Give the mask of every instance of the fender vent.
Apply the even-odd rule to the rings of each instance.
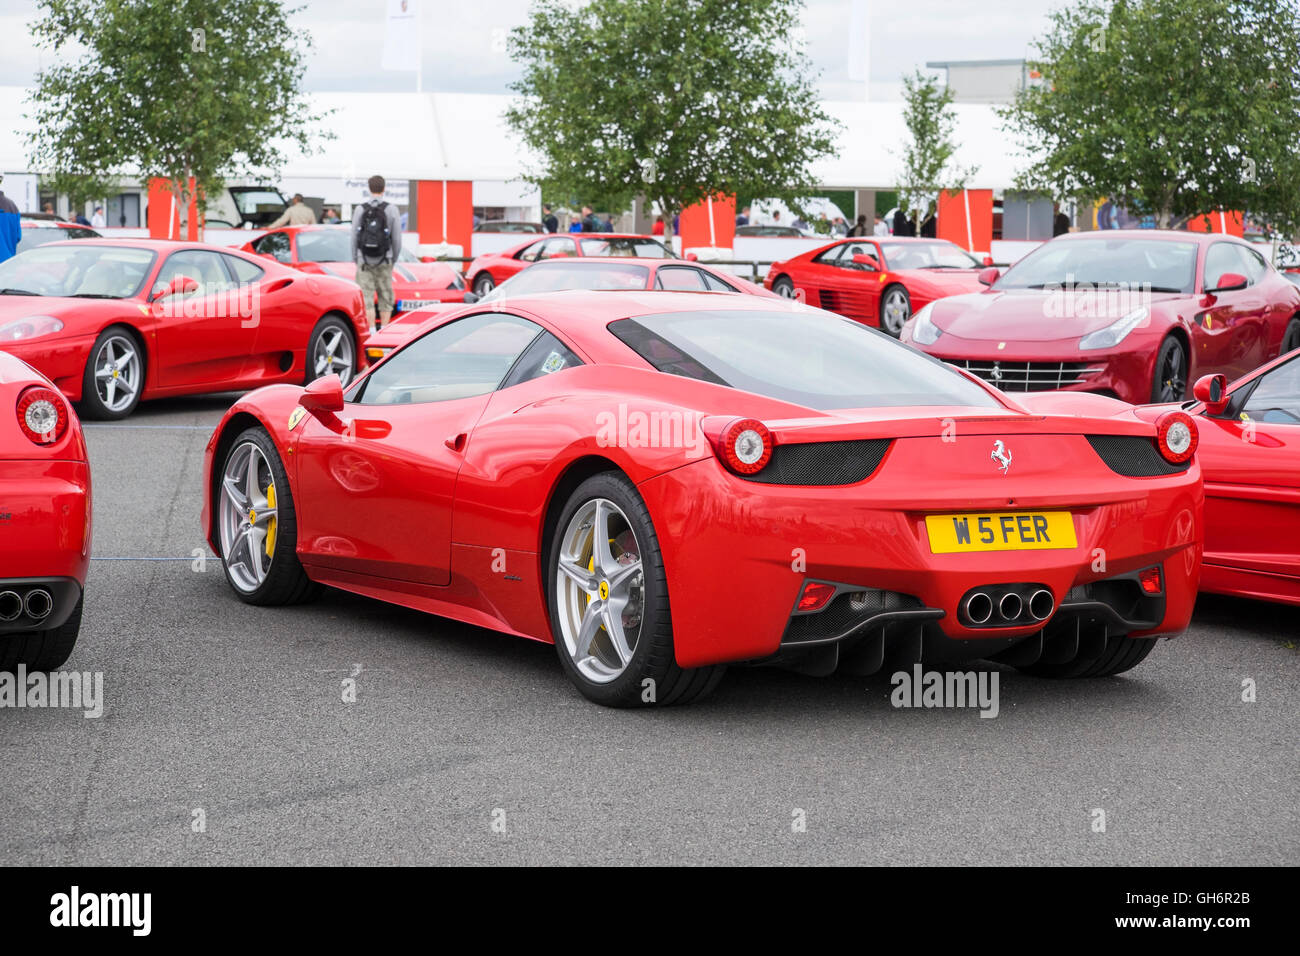
[[[1135,436],[1087,435],[1087,439],[1102,460],[1116,473],[1130,477],[1155,477],[1181,473],[1188,470],[1190,462],[1175,464],[1168,462],[1157,449],[1153,439]]]
[[[769,463],[760,473],[743,477],[747,480],[763,483],[797,485],[845,485],[865,480],[878,468],[891,443],[891,438],[776,445]]]

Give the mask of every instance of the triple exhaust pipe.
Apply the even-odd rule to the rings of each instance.
[[[34,588],[26,593],[25,597],[14,590],[0,591],[0,622],[12,622],[25,613],[34,621],[42,621],[52,612],[54,605],[52,593],[44,588]]]
[[[1005,590],[1000,593],[977,589],[967,594],[960,607],[968,623],[975,626],[1011,626],[1048,620],[1055,608],[1055,601],[1051,592],[1044,588],[1036,588],[1029,595],[1027,601],[1017,590]]]

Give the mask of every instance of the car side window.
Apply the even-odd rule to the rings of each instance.
[[[223,254],[223,258],[227,267],[233,276],[237,285],[241,288],[258,282],[264,274],[264,270],[255,264],[237,256]]]
[[[584,364],[577,356],[557,338],[548,331],[542,331],[533,341],[523,353],[500,386],[503,389],[542,377],[569,368]]]
[[[708,272],[701,270],[706,286],[709,291],[715,291],[734,292],[738,291],[734,286]]]
[[[1254,421],[1267,423],[1300,425],[1300,359],[1292,359],[1262,376],[1259,382],[1253,389],[1242,409]]]
[[[844,268],[871,271],[875,271],[869,266],[861,265],[853,261],[855,255],[876,255],[876,250],[874,246],[867,243],[849,243],[844,247],[844,251],[837,264]]]
[[[1237,247],[1235,243],[1219,242],[1210,246],[1205,257],[1203,289],[1208,290],[1217,288],[1223,275],[1227,273],[1241,272],[1245,265],[1237,254]]]
[[[662,267],[657,271],[655,288],[661,290],[684,291],[705,291],[707,287],[702,273],[698,270],[690,267],[678,266]]]
[[[429,403],[484,395],[498,388],[524,352],[543,330],[535,323],[507,313],[491,312],[472,315],[435,328],[390,357],[362,381],[360,389],[350,400],[363,405]]]
[[[517,257],[520,261],[535,261],[542,249],[545,245],[547,240],[543,240],[535,242],[528,246],[519,253]]]
[[[1261,279],[1267,271],[1267,262],[1256,250],[1243,245],[1236,245],[1238,254],[1243,266],[1243,273],[1252,285]]]
[[[572,256],[576,254],[576,249],[572,240],[565,238],[554,238],[544,241],[538,259],[545,259],[566,256]]]
[[[837,261],[847,247],[846,243],[832,247],[813,259],[818,263],[828,265],[835,265]]]
[[[254,242],[253,247],[258,254],[266,254],[270,255],[280,262],[287,263],[291,261],[290,241],[288,235],[282,232],[274,232],[264,236]]]
[[[226,290],[231,283],[222,263],[222,256],[218,253],[203,251],[182,251],[170,255],[163,265],[154,286],[155,292],[165,288],[178,277],[186,277],[197,283],[198,288],[184,295],[209,295]]]

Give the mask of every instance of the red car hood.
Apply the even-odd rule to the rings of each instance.
[[[1069,292],[1033,290],[990,291],[953,296],[934,302],[930,318],[944,333],[968,340],[1002,340],[1028,342],[1074,340],[1110,325],[1141,305],[1153,306],[1182,296],[1178,294],[1123,295],[1100,291],[1082,290]]]
[[[926,286],[945,296],[967,293],[979,292],[984,288],[978,280],[979,270],[887,270],[903,276],[908,285]]]

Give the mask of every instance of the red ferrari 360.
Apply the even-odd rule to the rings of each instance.
[[[1065,390],[1099,392],[1136,404],[1184,401],[1189,383],[1202,374],[1223,373],[1233,379],[1300,345],[1300,290],[1284,279],[1247,242],[1225,235],[1152,230],[1070,233],[1044,243],[1001,275],[991,268],[981,278],[992,286],[981,293],[947,298],[918,311],[903,333],[903,341],[979,376],[1005,391]]]
[[[771,266],[764,284],[775,293],[790,298],[801,296],[805,302],[877,327],[896,338],[912,313],[940,298],[979,290],[980,261],[950,242],[936,239],[863,237],[839,241]]]
[[[488,253],[475,257],[466,271],[466,279],[475,294],[481,297],[497,285],[536,262],[563,257],[599,257],[676,258],[671,250],[658,240],[646,236],[598,233],[575,233],[536,237],[500,252]]]
[[[1105,414],[1042,414],[857,322],[795,303],[740,294],[552,292],[454,310],[344,388],[335,378],[261,389],[236,402],[207,445],[202,522],[235,594],[252,605],[282,605],[306,599],[319,583],[556,645],[562,667],[584,695],[601,704],[625,706],[686,701],[708,692],[729,662],[762,661],[824,674],[840,664],[866,674],[890,661],[994,657],[1047,677],[1103,676],[1128,670],[1188,623],[1199,578],[1203,500],[1193,417],[1173,409],[1152,424],[1110,401]]]
[[[274,382],[303,382],[331,372],[349,381],[361,362],[361,350],[369,331],[360,290],[353,282],[327,276],[313,276],[244,252],[203,244],[139,239],[85,240],[45,244],[0,263],[0,345],[48,377],[65,397],[79,404],[85,418],[120,419],[132,413],[140,399],[250,388]]]
[[[243,250],[267,257],[311,274],[335,276],[355,281],[357,268],[351,254],[350,226],[312,225],[285,227],[270,231],[243,246]],[[458,270],[443,262],[424,262],[404,246],[393,268],[394,315],[441,303],[462,301],[467,286]]]
[[[82,598],[90,556],[92,517],[90,471],[81,427],[70,405],[48,380],[16,358],[0,350],[0,562],[0,671],[12,671],[20,665],[32,670],[55,670],[67,660],[78,638],[82,613]]]

